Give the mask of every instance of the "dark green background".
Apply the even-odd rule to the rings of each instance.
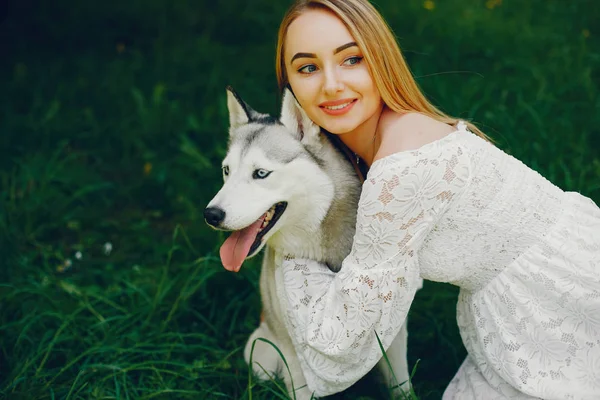
[[[135,399],[139,398],[248,399],[286,398],[276,384],[250,384],[241,349],[258,320],[260,306],[257,289],[258,260],[252,260],[236,275],[224,272],[216,255],[224,236],[205,227],[201,211],[220,186],[220,161],[225,152],[227,123],[225,87],[230,84],[258,111],[277,113],[279,99],[274,72],[275,32],[289,2],[264,0],[215,2],[183,0],[41,1],[23,0],[11,3],[0,29],[0,397],[11,399]],[[600,202],[600,29],[600,6],[596,0],[456,0],[434,1],[430,11],[421,0],[378,0],[376,4],[393,29],[419,84],[432,102],[451,115],[474,121],[503,148],[566,190],[578,191]],[[410,363],[420,359],[413,381],[420,399],[438,399],[466,354],[454,323],[456,289],[428,281],[412,307],[409,329]],[[385,398],[385,389],[370,379],[336,398]],[[106,242],[114,247],[109,255],[102,251]]]

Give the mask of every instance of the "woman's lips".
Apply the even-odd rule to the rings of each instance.
[[[357,99],[343,99],[343,100],[327,102],[322,103],[318,106],[327,114],[330,115],[341,115],[347,113],[354,105],[357,101]]]

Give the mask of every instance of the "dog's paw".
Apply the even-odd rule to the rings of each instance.
[[[261,380],[269,380],[279,375],[281,367],[281,357],[275,348],[271,344],[259,339],[263,338],[277,345],[274,337],[265,323],[263,321],[258,328],[251,334],[245,346],[244,355],[245,360],[248,365],[252,364],[252,370],[255,376]],[[254,343],[254,349],[252,349]]]

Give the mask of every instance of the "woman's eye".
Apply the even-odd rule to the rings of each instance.
[[[256,179],[263,179],[270,175],[272,171],[268,171],[264,169],[258,169],[253,172],[253,178]]]
[[[223,166],[222,169],[224,175],[227,176],[229,175],[229,167],[227,166]]]
[[[362,57],[354,56],[356,57],[351,57],[347,59],[344,61],[344,65],[355,65],[360,63],[362,59]]]
[[[308,74],[312,73],[316,71],[316,66],[311,64],[304,66],[299,69],[298,68],[298,72],[306,74]]]

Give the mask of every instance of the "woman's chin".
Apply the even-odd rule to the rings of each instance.
[[[336,124],[329,123],[325,123],[322,127],[331,134],[340,135],[348,133],[356,129],[356,124],[342,123],[334,123]]]

